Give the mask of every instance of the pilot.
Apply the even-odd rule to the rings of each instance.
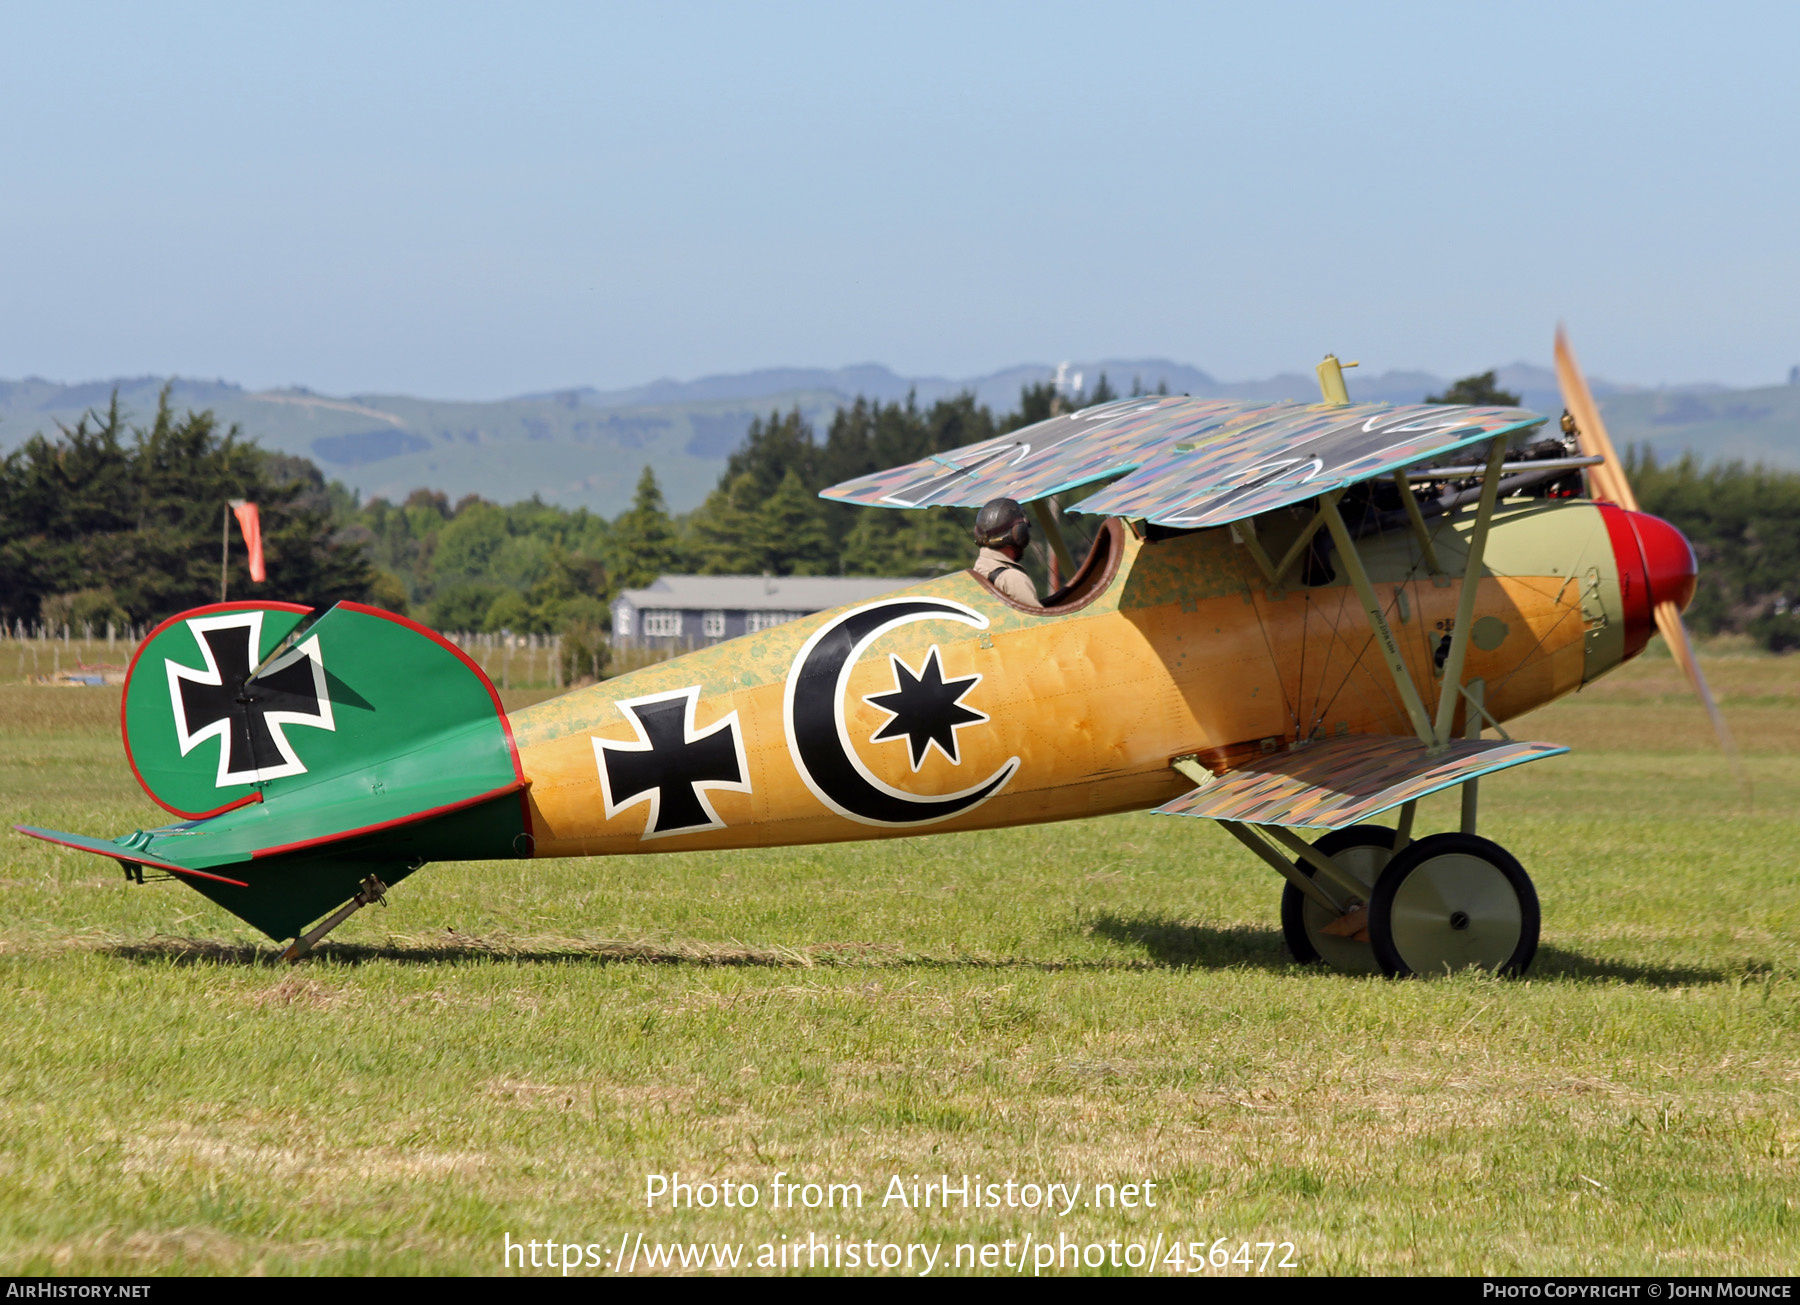
[[[976,575],[986,580],[1003,595],[1016,602],[1035,607],[1040,605],[1035,585],[1026,571],[1018,564],[1031,540],[1030,524],[1021,505],[1013,499],[1003,497],[990,500],[977,513],[974,529],[974,540],[980,547],[973,569]]]

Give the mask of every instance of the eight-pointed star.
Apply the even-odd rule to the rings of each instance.
[[[961,705],[960,701],[982,678],[980,674],[944,681],[937,646],[929,651],[922,670],[916,673],[897,655],[889,655],[895,672],[895,691],[865,696],[864,700],[893,717],[872,735],[871,742],[881,742],[905,737],[909,745],[912,770],[918,771],[930,747],[936,746],[952,764],[961,764],[954,731],[968,725],[988,721],[988,715]]]

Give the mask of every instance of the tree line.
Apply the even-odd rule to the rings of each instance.
[[[1763,646],[1777,652],[1800,647],[1800,474],[1733,462],[1704,465],[1691,453],[1672,463],[1660,463],[1651,451],[1632,449],[1626,456],[1626,474],[1642,509],[1673,523],[1692,543],[1700,569],[1696,592],[1685,619],[1699,633],[1744,633]]]
[[[12,621],[144,623],[218,598],[221,507],[231,497],[261,504],[265,550],[279,597],[321,606],[349,597],[405,612],[438,629],[560,634],[588,662],[604,643],[612,597],[666,573],[932,576],[969,565],[971,512],[955,509],[871,511],[817,498],[825,486],[996,436],[1052,416],[1059,397],[1049,384],[1024,387],[1017,409],[998,416],[968,393],[925,404],[858,399],[834,413],[821,434],[795,410],[755,419],[703,505],[685,514],[671,513],[651,469],[642,469],[631,506],[613,519],[530,500],[505,506],[471,495],[453,504],[443,493],[420,489],[398,504],[377,497],[363,503],[304,459],[263,450],[205,412],[174,415],[165,395],[150,425],[128,426],[115,403],[50,437],[38,434],[0,461],[0,617]],[[1704,465],[1692,457],[1668,465],[1634,452],[1627,469],[1645,510],[1667,517],[1695,543],[1703,572],[1689,621],[1701,633],[1746,632],[1771,649],[1800,645],[1800,474],[1738,464]],[[1496,400],[1490,374],[1458,382],[1444,398]],[[253,593],[235,533],[229,583],[234,598]],[[1103,376],[1088,403],[1116,397]]]
[[[222,516],[228,499],[250,499],[260,506],[265,554],[282,598],[319,605],[377,594],[381,581],[365,549],[342,537],[338,518],[350,496],[305,459],[268,452],[245,440],[237,427],[222,432],[210,411],[175,416],[165,391],[149,426],[129,427],[121,415],[116,394],[105,413],[88,413],[53,439],[39,433],[0,460],[0,618],[59,626],[145,623],[220,598]],[[240,598],[250,591],[244,548],[237,544],[227,576],[230,590]]]

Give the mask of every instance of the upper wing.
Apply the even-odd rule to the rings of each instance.
[[[1015,432],[822,490],[825,498],[864,505],[912,508],[943,506],[976,507],[1000,495],[1027,502],[1129,472],[1070,510],[1140,519],[1181,528],[1220,526],[1541,422],[1544,418],[1522,409],[1441,405],[1311,405],[1153,396],[1123,400],[1050,419]]]
[[[836,485],[823,491],[821,497],[860,505],[911,508],[946,506],[978,507],[993,498],[1004,496],[1027,502],[1134,469],[1166,445],[1192,438],[1230,416],[1270,409],[1268,403],[1153,396],[1119,401],[1056,417],[1005,435]]]
[[[1215,526],[1250,517],[1542,422],[1543,417],[1522,409],[1439,405],[1313,405],[1234,415],[1193,439],[1169,442],[1126,477],[1075,505],[1070,510],[1140,519],[1181,529]]]

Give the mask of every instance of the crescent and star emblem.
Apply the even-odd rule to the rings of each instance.
[[[998,792],[1018,770],[1020,758],[1012,757],[976,785],[944,795],[921,795],[901,790],[878,779],[860,759],[851,740],[844,713],[849,677],[860,656],[878,636],[901,625],[923,620],[951,620],[982,630],[989,625],[986,616],[962,604],[935,598],[896,598],[857,607],[822,627],[803,644],[787,677],[784,712],[789,751],[800,777],[819,799],[838,814],[868,825],[909,826],[937,823],[971,810]],[[894,691],[869,695],[864,699],[892,718],[873,735],[872,743],[906,739],[914,773],[934,746],[954,764],[961,764],[955,731],[990,719],[960,701],[981,680],[981,675],[945,680],[938,647],[933,646],[917,672],[897,656],[889,659],[896,679]]]

